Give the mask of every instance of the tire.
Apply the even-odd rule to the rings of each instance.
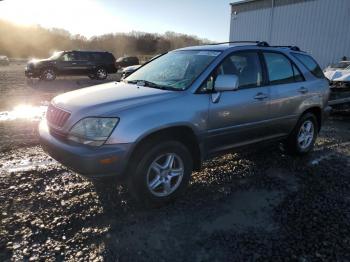
[[[193,168],[193,161],[190,153],[186,146],[179,142],[175,141],[158,141],[153,140],[153,143],[149,143],[138,150],[139,154],[132,159],[132,166],[131,175],[128,184],[131,195],[139,202],[148,206],[161,206],[177,198],[186,188],[189,182]],[[172,162],[171,166],[167,164]]]
[[[48,68],[43,70],[40,76],[40,79],[46,81],[52,81],[56,79],[56,73],[53,68]]]
[[[95,76],[97,80],[103,80],[107,78],[108,74],[106,69],[102,67],[100,67],[97,69],[96,70]]]
[[[313,149],[318,133],[319,128],[318,127],[318,123],[315,115],[311,113],[305,113],[299,120],[296,126],[285,142],[285,146],[286,152],[292,155],[304,155],[308,153]]]

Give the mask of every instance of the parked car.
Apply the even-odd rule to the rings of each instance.
[[[125,57],[121,57],[116,60],[116,67],[119,69],[126,67],[135,65],[139,65],[139,59],[137,57],[133,56],[127,56]]]
[[[349,89],[350,87],[350,61],[342,61],[337,64],[330,66],[332,67],[327,67],[324,71],[324,73],[327,78],[330,82],[330,85],[334,88],[345,88]]]
[[[134,72],[143,65],[132,65],[134,66],[129,66],[122,69],[122,73],[121,80],[125,79],[127,77]]]
[[[39,78],[43,80],[52,81],[58,76],[77,75],[87,75],[89,78],[94,79],[102,80],[107,78],[108,74],[117,72],[115,61],[115,57],[110,52],[88,51],[61,51],[54,54],[54,55],[47,59],[29,61],[25,70],[25,76],[32,78]]]
[[[130,75],[142,66],[143,65],[132,65],[134,66],[129,66],[122,69],[122,73],[121,80],[122,80],[129,76]],[[160,56],[161,56],[161,54],[153,57],[148,61],[147,62],[147,63],[159,57]]]
[[[324,73],[330,72],[338,70],[342,70],[350,66],[350,61],[343,60],[345,61],[341,61],[338,63],[332,64],[327,67],[324,69]]]
[[[0,56],[0,65],[9,65],[10,63],[10,62],[7,56],[2,56],[4,55]]]
[[[131,194],[141,201],[148,204],[163,204],[179,196],[185,189],[190,179],[192,171],[200,169],[202,161],[229,150],[263,142],[283,142],[286,152],[293,154],[303,155],[311,151],[319,131],[330,110],[328,105],[329,87],[321,69],[312,57],[296,48],[280,47],[271,47],[265,41],[256,43],[233,43],[190,47],[172,51],[145,65],[121,82],[104,84],[70,92],[55,97],[51,102],[45,118],[41,123],[39,129],[41,145],[51,156],[70,168],[88,177],[102,179],[108,177],[123,179],[129,187]]]

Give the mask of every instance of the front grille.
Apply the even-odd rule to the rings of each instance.
[[[49,123],[52,124],[57,127],[62,127],[66,122],[70,116],[70,113],[67,112],[52,105],[49,105],[48,110],[47,108],[46,118]]]
[[[331,81],[331,88],[339,88],[346,89],[350,88],[350,82],[337,81],[333,81],[332,83]]]

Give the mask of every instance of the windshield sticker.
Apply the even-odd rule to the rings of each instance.
[[[197,55],[213,56],[218,56],[220,53],[221,52],[215,51],[199,51]]]

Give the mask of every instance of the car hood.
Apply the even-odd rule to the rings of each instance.
[[[63,94],[56,97],[52,100],[52,104],[62,109],[70,112],[73,114],[79,114],[80,117],[91,116],[114,116],[115,113],[132,107],[140,106],[144,104],[152,103],[158,101],[171,98],[175,96],[178,96],[183,92],[163,90],[118,82],[112,82],[103,84],[81,89]]]
[[[344,81],[344,79],[349,79],[346,81],[350,81],[350,70],[348,69],[344,70],[339,70],[331,71],[327,71],[324,73],[327,78],[332,81]]]
[[[48,59],[32,59],[28,61],[28,64],[34,64],[34,65],[36,64],[48,62],[53,61],[51,60],[47,58]]]

